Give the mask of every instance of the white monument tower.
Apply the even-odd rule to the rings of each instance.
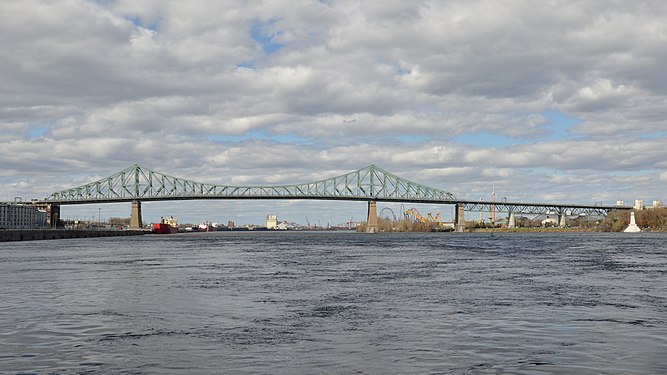
[[[636,225],[634,212],[631,212],[630,224],[628,226],[624,231],[625,232],[629,232],[634,233],[639,232],[642,230]]]

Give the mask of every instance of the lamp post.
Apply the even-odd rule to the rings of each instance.
[[[98,228],[101,227],[101,208],[98,208]]]

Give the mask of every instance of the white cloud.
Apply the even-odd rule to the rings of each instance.
[[[666,4],[656,2],[549,1],[538,7],[527,1],[374,2],[364,1],[317,2],[273,1],[236,2],[126,1],[101,2],[70,0],[52,4],[40,1],[0,2],[0,37],[5,51],[0,57],[0,186],[10,195],[38,196],[139,162],[171,174],[210,182],[284,183],[323,178],[374,163],[413,179],[474,197],[488,192],[489,182],[524,200],[560,199],[588,202],[592,199],[633,200],[637,194],[662,200],[666,154],[667,84],[663,72],[667,54]],[[556,140],[546,112],[555,110],[580,121]],[[282,48],[268,52],[253,33],[254,27]],[[481,138],[484,134],[512,139],[512,147]],[[457,141],[461,136],[480,137],[474,146]]]

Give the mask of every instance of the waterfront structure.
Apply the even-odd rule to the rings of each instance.
[[[277,230],[288,230],[289,228],[289,223],[286,221],[284,221],[277,224]]]
[[[625,232],[633,233],[640,232],[641,230],[637,225],[635,221],[635,217],[634,212],[631,212],[630,224],[628,226],[624,231]]]
[[[539,220],[542,227],[551,227],[558,226],[560,218],[556,215],[552,214],[547,214],[543,216],[541,215],[536,218],[536,220]]]
[[[39,229],[48,227],[47,218],[47,212],[39,209],[31,205],[27,205],[15,203],[0,203],[0,229]]]
[[[278,223],[277,216],[274,214],[268,214],[266,218],[266,228],[269,229],[277,229],[278,227]]]

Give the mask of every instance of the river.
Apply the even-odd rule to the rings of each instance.
[[[0,243],[0,368],[3,373],[71,374],[88,373],[175,374],[351,374],[667,374],[667,234],[577,233],[486,234],[454,233],[386,234],[371,235],[339,232],[220,232],[211,233]]]

